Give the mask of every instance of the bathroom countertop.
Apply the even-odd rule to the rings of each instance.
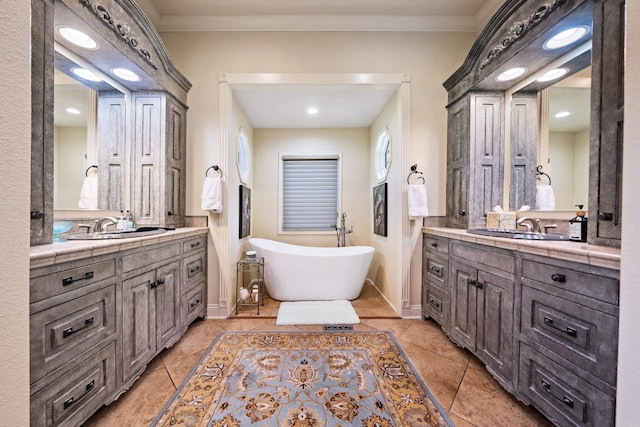
[[[167,231],[165,233],[147,236],[122,239],[102,240],[79,240],[60,242],[45,245],[31,246],[30,253],[30,268],[42,267],[64,262],[117,252],[130,249],[167,242],[178,239],[205,234],[210,230],[206,227],[185,227]]]
[[[500,238],[470,234],[464,229],[433,227],[423,227],[421,231],[434,235],[512,250],[566,260],[570,260],[590,265],[620,270],[621,249],[617,248],[592,245],[583,242],[539,240],[535,241]]]

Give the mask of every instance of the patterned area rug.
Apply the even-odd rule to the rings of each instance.
[[[345,426],[381,427],[400,426],[449,426],[453,425],[421,380],[390,333],[378,331],[352,332],[241,332],[220,334],[153,422],[152,426],[167,426],[171,425],[223,427],[258,426],[314,427]]]

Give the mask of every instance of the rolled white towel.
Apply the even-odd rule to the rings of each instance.
[[[407,188],[408,212],[410,219],[419,219],[428,216],[427,197],[426,187],[422,184],[409,184]]]
[[[98,176],[87,176],[84,180],[82,186],[78,203],[78,207],[81,209],[98,209]]]
[[[222,212],[223,205],[222,204],[222,181],[220,175],[215,177],[205,177],[202,190],[201,209],[211,211],[218,213]]]
[[[553,189],[550,185],[537,185],[536,196],[536,210],[547,211],[555,210],[556,208],[555,198],[554,194]]]

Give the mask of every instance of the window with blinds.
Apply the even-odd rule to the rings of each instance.
[[[338,208],[338,189],[339,183],[338,162],[338,156],[325,156],[321,158],[282,158],[282,231],[330,231],[335,229],[331,225],[336,223]]]

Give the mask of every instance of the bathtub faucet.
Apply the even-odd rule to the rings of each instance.
[[[353,232],[353,226],[349,229],[346,228],[346,214],[344,211],[341,216],[341,220],[340,227],[333,225],[336,229],[338,240],[338,247],[346,247],[346,234],[349,234]]]

